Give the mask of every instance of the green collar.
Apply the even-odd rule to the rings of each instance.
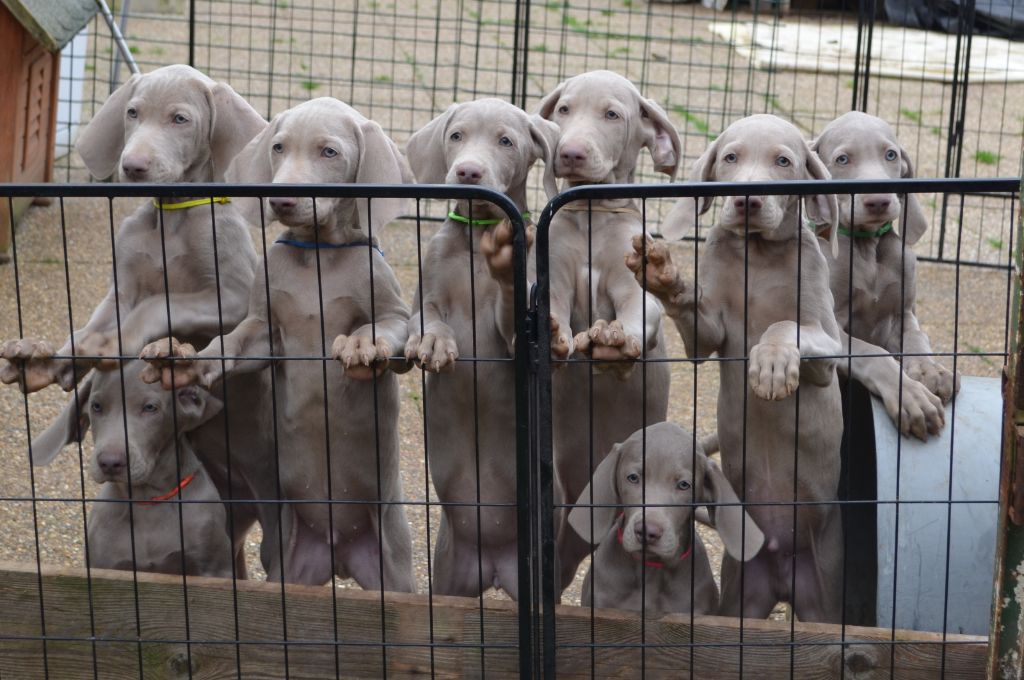
[[[873,232],[859,231],[852,231],[842,227],[838,227],[839,234],[849,237],[862,238],[868,238],[879,237],[889,232],[893,229],[893,223],[889,221]]]
[[[505,221],[505,218],[491,219],[471,219],[461,215],[460,215],[453,210],[448,213],[448,218],[458,222],[475,226],[490,226],[498,224]],[[527,221],[530,217],[530,212],[523,212],[522,217]]]

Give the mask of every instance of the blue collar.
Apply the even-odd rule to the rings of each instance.
[[[314,242],[293,240],[291,239],[279,238],[274,243],[288,245],[304,249],[335,249],[357,247],[364,247],[370,245],[368,242],[355,242],[340,244],[324,242]],[[384,258],[384,251],[375,245],[370,246]]]

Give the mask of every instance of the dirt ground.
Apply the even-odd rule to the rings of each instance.
[[[380,121],[399,143],[453,101],[509,92],[510,3],[480,2],[476,17],[455,2],[421,3],[412,9],[385,2],[357,13],[341,0],[312,9],[296,4],[200,3],[196,63],[249,97],[261,112],[272,114],[311,96],[336,95]],[[705,23],[715,15],[699,6],[668,4],[630,11],[631,2],[536,6],[532,12],[527,108],[563,77],[590,68],[613,68],[636,80],[648,96],[662,102],[684,137],[686,161],[697,158],[712,133],[743,113],[771,111],[790,118],[811,135],[850,104],[849,76],[754,72],[724,44],[712,42]],[[60,344],[72,324],[79,327],[108,287],[111,261],[108,206],[106,200],[70,199],[30,211],[18,230],[18,279],[13,266],[0,266],[0,338],[43,337]],[[51,467],[30,469],[26,454],[29,431],[37,435],[56,415],[67,397],[53,387],[27,398],[7,387],[0,395],[0,560],[83,566],[84,514],[97,487],[81,470],[79,453],[71,446]],[[1005,350],[1009,277],[1005,270],[924,263],[919,270],[918,314],[937,352],[959,351],[958,370],[969,375],[998,376]],[[1024,85],[978,85],[969,89],[962,175],[1005,176],[1018,173]],[[918,176],[941,176],[947,147],[941,131],[949,114],[949,85],[881,79],[871,100],[872,111],[894,122],[916,161]],[[956,197],[951,198],[943,254],[992,264],[1008,262],[1016,207],[998,198],[967,197],[962,212]],[[670,419],[705,434],[713,432],[718,379],[716,366],[673,362]],[[407,498],[423,502],[431,490],[424,469],[421,378],[416,370],[402,376],[402,472]],[[187,24],[162,14],[133,17],[127,34],[145,68],[186,59]],[[415,226],[401,221],[382,234],[382,244],[410,302],[417,278]],[[427,587],[428,515],[431,542],[436,538],[437,508],[410,507],[419,588]],[[105,98],[110,44],[101,32],[86,82],[86,118],[93,102]],[[938,255],[942,198],[922,196],[934,227],[917,249],[920,254]],[[62,164],[61,179],[84,180],[76,157]],[[676,244],[673,253],[686,269],[693,261],[693,245]],[[666,329],[670,357],[686,357],[674,329]],[[136,205],[130,200],[114,201],[114,223]],[[260,576],[253,535],[248,556],[251,572]],[[722,552],[717,537],[706,535],[716,566]],[[668,204],[651,201],[652,223]],[[651,174],[645,158],[641,179],[663,181]],[[579,601],[579,578],[566,601]]]

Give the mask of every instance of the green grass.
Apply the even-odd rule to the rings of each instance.
[[[392,82],[392,78],[385,74],[379,74],[381,75],[374,76],[373,81],[383,83],[388,83]]]
[[[992,238],[988,238],[987,242],[989,246],[996,250],[1002,250],[1004,245],[1001,239]]]
[[[980,150],[975,153],[975,160],[979,163],[986,165],[997,165],[1002,157],[998,154],[984,150]]]
[[[982,355],[985,353],[983,349],[977,346],[970,344],[966,344],[969,353],[978,355]],[[991,367],[995,368],[997,365],[993,362],[991,358],[987,356],[977,356],[981,361]]]
[[[311,79],[309,79],[300,81],[300,86],[307,91],[311,92],[316,90],[321,87],[321,83]]]
[[[673,105],[672,110],[684,119],[691,126],[704,135],[712,139],[716,136],[709,133],[709,126],[708,122],[699,116],[693,113],[685,107],[681,105]]]
[[[623,56],[629,53],[630,49],[628,46],[619,46],[608,51],[607,56],[610,57],[616,57]]]
[[[555,11],[561,10],[564,6],[563,2],[559,0],[552,0],[547,2],[545,6],[548,10]]]
[[[930,128],[930,132],[935,136],[938,137],[942,137],[942,129],[936,126]]]
[[[541,43],[530,47],[530,50],[537,52],[544,53],[548,52],[549,47],[545,44]]]
[[[900,115],[921,126],[922,120],[922,112],[919,110],[915,111],[904,107],[901,107],[899,111]]]

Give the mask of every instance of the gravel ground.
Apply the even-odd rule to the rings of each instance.
[[[486,50],[478,54],[471,92],[456,67],[468,56],[418,37],[416,21],[398,16],[392,3],[380,3],[380,15],[363,27],[357,45],[340,46],[320,35],[308,42],[272,38],[259,20],[234,20],[208,30],[197,52],[197,64],[214,64],[208,71],[231,82],[263,111],[276,112],[313,94],[333,94],[349,101],[382,122],[399,143],[455,97],[466,99],[477,93],[504,92],[507,76],[499,57]],[[658,6],[672,18],[646,26],[657,41],[643,44],[564,31],[565,23],[546,9],[534,14],[531,72],[541,74],[528,83],[530,106],[561,77],[589,68],[611,67],[647,84],[646,94],[664,103],[684,136],[686,159],[698,157],[710,132],[722,128],[737,110],[763,110],[749,103],[752,92],[765,99],[765,107],[797,121],[809,135],[821,129],[848,94],[848,78],[807,74],[746,72],[746,64],[723,45],[681,39],[705,33],[702,22],[714,16],[697,6]],[[18,231],[18,280],[13,266],[0,266],[0,338],[31,336],[61,342],[69,330],[69,301],[75,325],[79,327],[105,291],[110,277],[110,213],[106,200],[71,199],[29,211]],[[37,434],[53,419],[67,398],[55,387],[26,398],[10,388],[0,390],[0,536],[0,559],[83,566],[83,520],[88,504],[75,499],[94,496],[97,487],[81,473],[80,462],[90,454],[89,442],[79,451],[71,447],[50,467],[31,470],[26,459],[28,427]],[[937,351],[998,354],[1005,351],[1008,275],[998,270],[925,264],[919,267],[918,314]],[[1017,173],[1023,86],[979,85],[970,89],[964,174],[1009,175]],[[881,79],[877,84],[876,112],[900,124],[900,135],[915,157],[919,176],[939,176],[946,144],[930,131],[948,116],[948,85]],[[1007,203],[993,199],[967,198],[962,212],[954,199],[946,225],[952,235],[961,224],[961,242],[947,234],[946,255],[958,245],[965,258],[989,262],[1006,262],[1014,213]],[[673,364],[670,419],[705,435],[713,430],[718,378],[714,365]],[[402,474],[408,499],[421,502],[429,492],[422,443],[422,389],[418,370],[402,376]],[[129,33],[143,61],[166,63],[185,58],[181,45],[188,34],[183,24],[154,17],[133,18]],[[381,240],[409,301],[417,280],[416,235],[412,224],[402,223],[390,228]],[[426,590],[427,522],[434,541],[439,512],[410,507],[419,588]],[[312,23],[345,21],[345,11],[340,2],[329,16],[297,7],[285,14],[296,37]],[[390,53],[388,76],[345,81],[340,63],[356,52],[374,74]],[[968,375],[998,375],[1002,357],[968,356],[960,356],[958,369]],[[284,45],[273,58],[264,52],[241,52],[207,46],[230,43],[236,45]],[[591,31],[606,30],[613,18],[593,12],[586,15]],[[693,262],[693,246],[677,244],[674,255],[685,268]],[[937,254],[939,229],[931,230],[918,252]],[[120,199],[112,204],[115,224],[136,204]],[[71,157],[61,179],[83,179],[76,158]],[[722,552],[716,536],[704,533],[716,568]],[[668,329],[669,355],[685,356],[677,334]],[[485,17],[506,20],[499,3],[482,4]],[[103,86],[89,81],[85,99],[105,97]],[[248,556],[253,575],[260,576],[253,535]],[[265,75],[271,67],[280,77],[270,98]],[[997,153],[993,165],[976,161],[979,150]],[[648,213],[656,217],[668,203],[650,202]],[[725,77],[716,65],[728,62],[737,71]],[[428,83],[423,71],[429,63],[439,64]],[[302,85],[314,76],[324,82],[321,89]],[[580,578],[565,599],[577,602]],[[924,196],[924,204],[938,213],[941,204]],[[438,3],[450,17],[455,3]],[[100,40],[100,66],[107,44]],[[62,211],[67,230],[60,230]]]

